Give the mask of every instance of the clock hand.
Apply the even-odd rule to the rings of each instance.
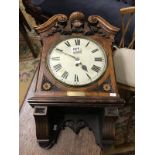
[[[81,62],[82,68],[82,69],[88,72],[87,67],[85,64],[84,66]]]
[[[80,59],[76,57],[62,51],[58,51],[60,52],[75,59],[77,61],[79,61],[75,64],[78,65],[76,66],[81,65],[82,69],[88,72],[87,67],[88,66],[84,65],[80,62]]]
[[[76,57],[69,54],[62,51],[58,51],[64,54],[73,58],[77,61],[79,61],[79,58]]]
[[[87,67],[87,66],[82,64],[81,62],[77,62],[76,65],[77,66],[81,65],[81,66],[84,71],[88,72]]]

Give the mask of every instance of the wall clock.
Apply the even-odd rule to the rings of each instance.
[[[52,17],[46,22],[36,27],[35,28],[41,39],[43,44],[43,48],[41,54],[41,58],[39,66],[35,91],[32,97],[28,101],[33,108],[34,106],[34,115],[36,126],[36,135],[39,145],[44,148],[49,148],[57,142],[57,138],[61,130],[66,126],[71,128],[77,135],[81,129],[87,126],[91,130],[92,130],[96,139],[96,143],[102,148],[106,145],[110,145],[114,143],[115,131],[115,121],[118,115],[118,107],[124,103],[124,100],[119,97],[116,83],[112,57],[112,49],[111,49],[115,34],[119,29],[113,26],[99,16],[90,16],[86,19],[83,13],[79,12],[74,12],[68,17],[62,14],[58,14]]]

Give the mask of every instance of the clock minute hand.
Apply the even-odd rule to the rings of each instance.
[[[73,58],[77,61],[80,59],[69,54],[62,51],[58,51],[64,54]]]
[[[80,59],[76,57],[62,51],[58,51],[60,52],[75,59],[76,61],[80,61]],[[84,65],[80,62],[76,64],[80,64],[83,70],[87,71],[88,73],[87,67],[88,66]]]

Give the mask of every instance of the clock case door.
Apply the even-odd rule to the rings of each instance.
[[[41,58],[38,70],[38,76],[35,91],[33,96],[29,99],[29,103],[33,106],[36,105],[49,105],[54,106],[58,104],[64,106],[80,106],[78,105],[85,106],[90,105],[103,106],[106,104],[118,104],[122,102],[119,96],[117,88],[114,69],[112,55],[112,46],[114,39],[115,34],[120,30],[110,24],[100,16],[90,16],[86,19],[83,13],[77,12],[73,12],[68,19],[68,17],[62,14],[58,14],[52,17],[46,22],[39,26],[35,27],[35,29],[40,36],[41,41],[42,39],[43,48],[41,54]],[[89,85],[84,86],[80,87],[73,87],[63,84],[55,79],[51,74],[48,69],[47,64],[47,59],[48,53],[50,48],[54,47],[57,42],[73,37],[82,37],[90,39],[95,41],[102,46],[106,53],[107,59],[107,68],[103,75],[102,75],[100,79]]]

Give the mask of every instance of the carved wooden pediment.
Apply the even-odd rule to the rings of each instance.
[[[63,14],[59,14],[55,15],[52,17],[47,21],[39,26],[35,27],[35,29],[38,33],[43,34],[42,36],[43,38],[46,37],[53,35],[55,33],[59,33],[62,35],[71,35],[74,33],[81,33],[85,36],[88,36],[96,34],[105,38],[110,39],[111,39],[113,42],[115,33],[119,31],[119,29],[113,26],[104,19],[101,17],[96,15],[92,15],[90,16],[86,19],[84,14],[80,12],[74,12],[68,17]]]

